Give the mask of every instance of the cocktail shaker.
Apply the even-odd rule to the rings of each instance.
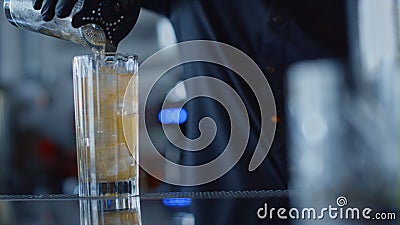
[[[105,39],[104,32],[96,25],[89,25],[89,24],[79,28],[74,28],[72,25],[72,16],[63,19],[55,18],[52,21],[48,22],[43,21],[39,10],[32,9],[32,0],[5,0],[4,3],[5,14],[9,22],[14,26],[36,32],[61,39],[70,41],[82,45],[93,45],[98,46],[105,45]],[[73,9],[71,15],[75,14],[82,9],[84,0],[79,0]],[[90,33],[92,35],[86,35]]]
[[[73,9],[69,17],[61,19],[56,17],[52,20],[48,22],[43,21],[40,11],[33,9],[33,5],[32,0],[4,0],[4,6],[5,14],[9,22],[17,27],[25,29],[72,42],[93,48],[94,47],[98,49],[103,48],[108,52],[115,52],[120,41],[127,36],[134,26],[138,18],[140,10],[140,0],[90,1],[78,0]]]

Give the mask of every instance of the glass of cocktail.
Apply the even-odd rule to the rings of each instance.
[[[109,197],[130,196],[139,194],[138,181],[138,104],[137,89],[138,77],[137,73],[138,67],[137,56],[129,54],[109,53],[104,54],[100,54],[76,56],[73,60],[74,94],[77,149],[79,189],[79,196],[84,197]]]

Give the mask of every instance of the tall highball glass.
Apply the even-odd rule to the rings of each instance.
[[[139,194],[138,181],[138,97],[137,92],[138,77],[137,73],[138,67],[137,56],[128,54],[108,53],[104,56],[96,55],[85,55],[73,57],[74,96],[76,131],[79,187],[79,196],[84,197],[111,197],[131,196]]]

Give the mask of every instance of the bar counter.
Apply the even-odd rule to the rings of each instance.
[[[325,213],[326,217],[313,219],[307,218],[292,218],[288,215],[289,210],[296,208],[292,202],[298,193],[286,190],[260,190],[258,191],[230,191],[208,192],[178,192],[156,193],[145,193],[138,196],[126,198],[81,198],[76,195],[0,195],[0,224],[12,225],[17,224],[39,224],[43,225],[66,224],[99,224],[103,225],[111,224],[160,225],[210,225],[241,224],[245,225],[258,224],[389,224],[399,224],[398,210],[387,210],[395,213],[396,218],[388,220],[335,218],[334,220],[326,218],[329,214]],[[304,210],[297,208],[292,214],[298,210],[301,217]],[[290,218],[283,219],[285,215]],[[318,216],[320,211],[316,210]],[[340,209],[337,205],[333,206]]]

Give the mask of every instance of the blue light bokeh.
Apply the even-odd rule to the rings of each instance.
[[[162,200],[163,204],[168,207],[185,207],[190,205],[191,203],[191,199],[189,198],[166,198]]]
[[[188,117],[188,114],[186,109],[182,108],[170,108],[166,109],[162,109],[159,113],[158,116],[158,120],[163,124],[182,124],[186,122]]]

